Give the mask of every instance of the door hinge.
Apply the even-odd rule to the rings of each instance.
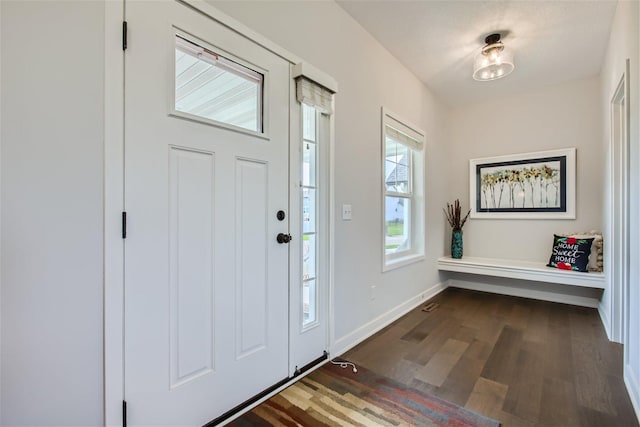
[[[123,21],[122,26],[122,47],[123,51],[127,49],[127,21]]]
[[[123,427],[127,427],[127,402],[124,400],[123,399],[122,406],[122,415],[123,419],[122,420],[122,425]]]
[[[127,233],[127,214],[124,210],[122,213],[122,238],[125,239],[126,239]]]

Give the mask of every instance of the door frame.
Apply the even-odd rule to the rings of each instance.
[[[630,86],[630,64],[627,58],[624,71],[611,97],[609,106],[610,140],[609,146],[610,164],[609,178],[610,182],[609,192],[609,203],[611,215],[609,219],[608,229],[611,242],[607,251],[608,269],[608,279],[610,295],[610,304],[609,311],[610,315],[609,328],[611,341],[628,344],[629,300],[629,292],[630,280],[629,274],[630,260],[630,201],[630,110],[629,106]],[[624,357],[625,364],[627,359],[627,347],[625,344]]]
[[[103,425],[108,426],[121,426],[123,419],[124,384],[125,367],[124,362],[124,243],[122,236],[122,213],[124,209],[124,115],[125,111],[124,98],[125,85],[124,74],[125,61],[122,45],[123,23],[126,19],[125,10],[125,0],[105,2],[105,6],[104,121],[104,158],[103,265],[104,269],[103,290]],[[237,32],[258,45],[294,65],[304,62],[301,58],[282,48],[248,27],[202,0],[175,0],[203,13],[211,19]],[[329,138],[330,149],[329,170],[329,260],[328,323],[329,337],[328,348],[332,348],[334,343],[333,300],[334,212],[335,204],[333,199],[334,189],[334,119],[331,115]],[[312,71],[313,80],[328,87],[337,89],[337,84],[332,77],[305,63],[305,69]],[[289,123],[290,139],[294,136],[295,128]],[[289,109],[298,108],[291,102]]]
[[[124,55],[122,47],[122,29],[124,17],[124,0],[109,2],[105,2],[105,66],[104,73],[105,85],[104,100],[104,192],[103,267],[104,271],[103,286],[103,350],[104,354],[103,389],[103,425],[108,426],[121,426],[123,419],[122,408],[124,396],[124,242],[122,238],[122,214],[124,207]]]

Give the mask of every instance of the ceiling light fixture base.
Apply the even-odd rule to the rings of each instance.
[[[505,47],[501,40],[501,35],[498,33],[493,33],[485,36],[485,45],[478,54],[475,59],[474,64],[473,79],[477,81],[489,81],[498,79],[506,76],[512,72],[514,68],[513,53]]]

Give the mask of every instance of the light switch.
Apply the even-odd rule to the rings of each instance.
[[[342,219],[345,220],[351,220],[352,218],[352,206],[349,204],[343,204],[342,207]]]

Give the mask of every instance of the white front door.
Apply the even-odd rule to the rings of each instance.
[[[288,155],[290,71],[289,63],[198,11],[175,1],[127,2],[128,47],[125,53],[125,204],[128,220],[125,244],[125,392],[129,425],[202,425],[288,376],[288,244],[276,242],[278,233],[288,234]],[[278,220],[278,210],[286,211],[287,219]]]

